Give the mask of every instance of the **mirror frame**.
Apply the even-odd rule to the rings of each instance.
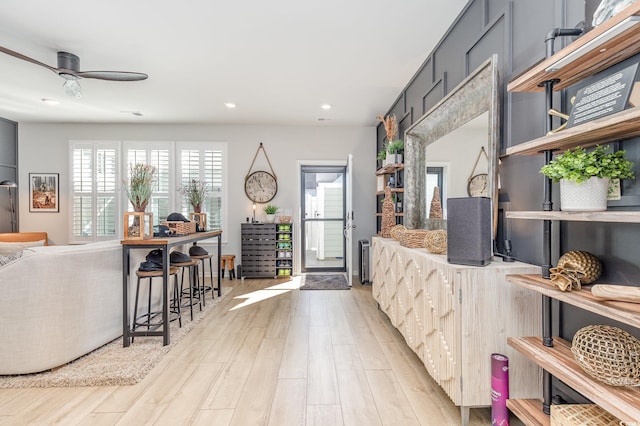
[[[405,131],[404,224],[408,229],[428,229],[428,221],[426,199],[426,147],[471,120],[488,111],[488,124],[487,153],[489,157],[488,174],[488,188],[493,207],[492,228],[492,235],[495,239],[497,224],[498,190],[498,155],[500,132],[500,115],[499,94],[498,57],[494,54],[461,82],[447,95]]]

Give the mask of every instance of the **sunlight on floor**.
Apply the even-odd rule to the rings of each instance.
[[[246,300],[230,309],[230,311],[236,310],[261,301],[284,294],[290,291],[299,289],[301,285],[301,276],[292,277],[291,280],[268,287],[264,289],[237,296],[233,299],[246,299]]]

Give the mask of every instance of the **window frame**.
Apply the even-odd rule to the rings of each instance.
[[[123,216],[130,208],[123,185],[128,173],[128,162],[129,150],[145,150],[147,159],[151,150],[165,149],[169,150],[169,181],[168,198],[169,212],[183,211],[182,201],[177,189],[180,184],[177,180],[180,175],[180,165],[181,150],[186,149],[203,151],[204,150],[221,150],[221,169],[222,183],[220,192],[221,204],[220,213],[221,217],[220,224],[222,230],[226,229],[228,224],[228,169],[227,165],[228,147],[228,142],[190,141],[162,141],[152,140],[130,141],[69,140],[69,162],[71,170],[68,181],[71,195],[69,214],[69,242],[74,244],[116,239],[120,239],[123,234]],[[115,190],[116,210],[116,228],[114,237],[100,237],[94,236],[85,238],[74,235],[74,217],[73,200],[75,195],[74,188],[74,153],[76,149],[92,149],[94,158],[97,150],[105,148],[114,149],[116,162]],[[96,193],[96,181],[93,177],[92,196],[95,201]],[[96,205],[94,201],[92,216],[95,224]],[[226,233],[223,233],[222,243],[227,244]],[[153,219],[157,223],[163,218]]]

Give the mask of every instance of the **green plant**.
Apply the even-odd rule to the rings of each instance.
[[[633,163],[629,161],[625,158],[626,151],[622,150],[606,153],[607,147],[602,147],[598,145],[592,150],[587,152],[583,148],[578,147],[573,150],[569,150],[559,155],[548,164],[542,167],[540,172],[551,179],[552,181],[557,182],[563,179],[579,183],[583,182],[592,177],[596,177],[614,179],[634,178],[633,167]]]
[[[404,147],[404,143],[402,140],[398,139],[386,143],[385,148],[386,152],[390,154],[399,154],[403,151]]]
[[[129,183],[123,182],[125,187],[125,191],[128,199],[131,203],[135,211],[140,212],[144,212],[153,192],[153,187],[155,183],[155,179],[156,167],[138,163],[134,165],[130,165]]]
[[[178,190],[182,195],[187,197],[195,212],[200,212],[203,204],[206,199],[208,191],[208,186],[207,182],[195,179],[191,179],[186,185],[181,186]]]
[[[269,204],[265,206],[263,210],[264,210],[265,214],[272,215],[276,213],[279,209],[279,207],[275,205]]]
[[[386,158],[386,149],[382,149],[384,150],[379,151],[376,158],[378,160],[384,161]]]

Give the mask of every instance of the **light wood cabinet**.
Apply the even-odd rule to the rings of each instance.
[[[491,380],[490,361],[492,353],[500,353],[509,357],[510,381],[510,395],[520,398],[539,398],[541,394],[541,370],[507,344],[507,338],[541,333],[541,301],[538,295],[506,283],[506,274],[540,274],[540,267],[517,262],[507,263],[497,260],[484,267],[449,264],[445,255],[432,254],[423,249],[412,249],[404,247],[394,240],[372,237],[373,294],[380,307],[424,364],[429,374],[445,391],[456,405],[461,407],[464,425],[470,407],[491,405]]]

